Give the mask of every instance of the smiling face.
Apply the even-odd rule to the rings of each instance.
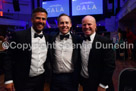
[[[94,17],[90,16],[85,16],[82,20],[82,30],[85,35],[88,36],[92,35],[96,30],[96,21]]]
[[[60,16],[59,20],[58,21],[58,27],[60,32],[65,35],[66,34],[69,32],[72,26],[71,21],[69,17],[70,16],[63,15],[65,16]]]
[[[46,24],[47,16],[48,15],[44,12],[36,12],[31,19],[33,26],[34,30],[38,33],[40,33],[44,28]]]

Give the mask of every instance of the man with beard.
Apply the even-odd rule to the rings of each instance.
[[[82,65],[81,74],[81,84],[83,87],[83,91],[105,91],[109,89],[111,89],[112,79],[113,72],[115,67],[115,58],[113,49],[109,48],[106,48],[108,49],[102,47],[98,49],[96,43],[98,42],[102,44],[107,44],[111,43],[110,40],[104,37],[97,34],[96,33],[96,22],[95,17],[87,15],[89,16],[85,16],[82,20],[82,30],[84,34],[84,40],[82,41],[81,54],[81,67]],[[115,91],[113,90],[108,90],[111,91]]]
[[[44,81],[46,73],[48,70],[48,50],[47,48],[48,36],[43,33],[43,30],[46,24],[47,16],[47,11],[44,9],[39,7],[33,10],[32,15],[31,21],[32,23],[32,27],[27,30],[15,32],[12,37],[12,40],[10,44],[12,43],[13,44],[9,47],[8,54],[5,61],[4,60],[5,78],[5,87],[7,91],[43,91],[44,87]],[[18,45],[22,45],[22,47],[18,47]],[[23,46],[24,45],[26,46]]]

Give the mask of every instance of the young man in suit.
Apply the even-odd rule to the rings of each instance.
[[[106,91],[107,88],[110,88],[110,85],[112,81],[112,77],[115,66],[115,61],[114,50],[113,52],[112,48],[104,48],[99,46],[102,44],[110,44],[111,42],[107,38],[100,36],[96,34],[96,22],[95,17],[87,15],[89,16],[85,16],[82,20],[82,30],[85,36],[84,35],[84,40],[82,41],[81,54],[82,66],[81,73],[81,84],[83,87],[83,91]],[[110,91],[112,91],[111,89]]]
[[[51,86],[50,91],[78,91],[78,84],[79,80],[80,70],[79,49],[78,47],[74,48],[74,45],[77,45],[79,42],[79,37],[76,36],[70,33],[70,30],[72,26],[71,20],[69,16],[65,14],[61,14],[58,18],[58,23],[59,33],[54,36],[53,36],[51,41],[54,46],[52,49],[51,58],[51,62],[53,73],[52,72]]]
[[[39,7],[33,10],[32,15],[31,22],[32,20],[32,27],[27,30],[15,32],[11,41],[10,44],[8,52],[8,56],[5,61],[4,65],[5,73],[5,87],[7,91],[43,91],[44,87],[45,75],[48,70],[47,65],[48,67],[48,47],[47,49],[48,36],[43,33],[43,30],[46,24],[47,16],[47,11],[44,9]]]

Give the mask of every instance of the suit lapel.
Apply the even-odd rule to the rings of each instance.
[[[53,46],[55,43],[56,38],[59,34],[58,32],[56,35],[52,37],[52,41],[51,39]],[[55,49],[53,48],[52,47],[53,51],[53,55],[55,53]]]
[[[54,49],[55,44],[54,46],[56,38],[57,37],[59,33],[55,34],[57,35],[52,36],[51,42],[52,46],[51,48],[52,52],[51,54],[52,56],[52,61],[51,59],[52,63],[52,64],[56,64],[56,63],[55,59],[56,61],[55,56],[55,47]]]
[[[90,50],[89,57],[89,61],[90,61],[92,56],[94,55],[92,54],[95,54],[96,47],[97,37],[97,33],[94,38],[93,45],[92,43],[92,48]]]
[[[46,44],[47,46],[48,44],[49,38],[44,32],[43,34],[45,38]]]
[[[76,60],[75,59],[76,52],[76,48],[74,48],[74,45],[78,44],[76,43],[76,39],[74,35],[72,33],[71,35],[72,37],[73,47],[72,60],[72,61],[74,64]]]
[[[96,48],[97,36],[97,35],[96,33],[92,46],[92,50]]]
[[[26,30],[25,39],[26,43],[27,43],[31,46],[32,45],[31,36],[31,29],[29,28],[30,29]]]
[[[26,55],[28,59],[29,61],[30,59],[29,63],[31,64],[31,60],[32,52],[32,47],[31,34],[31,28],[27,29],[29,30],[26,30],[24,37],[25,35],[25,43],[27,43],[29,47],[28,48],[26,51]]]

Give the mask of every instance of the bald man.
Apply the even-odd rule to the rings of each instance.
[[[114,52],[112,48],[106,48],[102,46],[100,49],[100,45],[103,44],[110,44],[111,42],[110,40],[106,38],[96,34],[96,29],[97,27],[95,18],[92,16],[88,16],[90,15],[86,16],[82,19],[82,30],[84,34],[84,38],[82,42],[81,53],[82,66],[81,73],[81,84],[83,87],[83,91],[108,91],[108,88],[109,90],[110,91],[115,91],[112,89],[110,89],[111,88],[112,78],[113,72],[115,68],[115,57]],[[98,45],[99,43],[99,47]]]

